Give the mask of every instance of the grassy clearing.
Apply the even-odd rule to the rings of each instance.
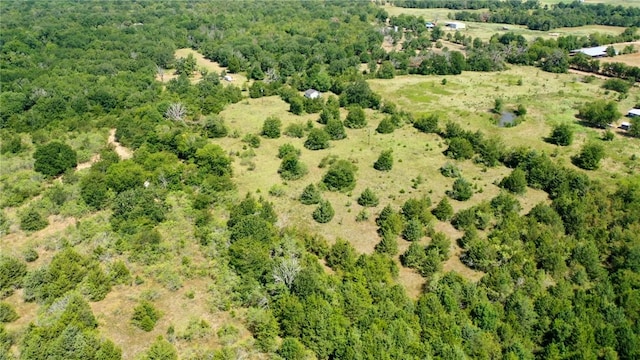
[[[632,66],[640,67],[640,52],[638,53],[621,55],[609,58],[604,58],[600,59],[601,63],[616,62],[623,63],[627,65]],[[636,45],[635,48],[638,49],[640,45]]]
[[[465,36],[477,37],[485,41],[489,40],[495,33],[513,32],[518,35],[521,35],[530,41],[538,37],[546,38],[554,38],[561,35],[563,36],[567,35],[586,36],[596,32],[599,33],[616,35],[623,32],[624,28],[620,27],[599,25],[592,25],[577,27],[554,29],[548,32],[527,29],[527,27],[522,25],[502,24],[478,22],[465,22],[466,28],[460,31]],[[390,16],[398,16],[402,14],[424,17],[425,21],[433,21],[437,19],[441,24],[453,17],[455,10],[442,8],[424,9],[404,8],[387,5],[383,8],[388,12]],[[474,12],[482,12],[488,10],[468,10]]]
[[[499,73],[484,73],[466,72],[458,76],[405,76],[390,80],[370,80],[371,87],[382,95],[383,99],[395,102],[403,109],[416,113],[439,113],[444,121],[455,121],[472,130],[480,130],[489,136],[498,136],[510,147],[529,146],[555,155],[558,160],[570,166],[570,156],[578,152],[584,141],[598,139],[603,131],[580,126],[575,117],[578,106],[595,98],[616,99],[618,93],[608,92],[601,88],[603,80],[596,79],[590,84],[580,82],[581,76],[570,74],[551,74],[532,67],[513,67],[509,70]],[[604,181],[619,173],[623,174],[632,173],[637,165],[631,164],[629,158],[633,153],[640,157],[640,145],[638,141],[619,134],[613,141],[605,143],[608,157],[600,170],[590,173]],[[527,108],[528,112],[523,123],[511,128],[501,128],[494,125],[494,116],[489,112],[496,98],[503,98],[507,109],[512,109],[521,103]],[[543,138],[549,134],[552,126],[559,123],[573,123],[577,138],[572,146],[561,148],[544,142]],[[634,86],[626,99],[620,101],[619,110],[623,114],[640,100],[640,92]],[[447,78],[447,85],[441,85],[442,78]],[[516,84],[522,79],[522,85]]]
[[[216,62],[211,61],[207,59],[200,53],[190,48],[177,49],[174,55],[176,59],[185,58],[190,54],[192,54],[196,60],[196,69],[205,69],[209,72],[215,72],[219,74],[223,71],[227,71],[227,68],[221,66]],[[157,73],[156,78],[157,81],[167,82],[177,77],[174,73],[175,69],[165,69],[163,76]],[[234,84],[237,86],[241,86],[248,82],[247,77],[242,74],[229,74],[234,78],[232,82],[223,81],[224,84]],[[196,83],[202,79],[202,74],[197,70],[191,78],[191,83]]]

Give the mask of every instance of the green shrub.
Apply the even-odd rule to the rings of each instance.
[[[384,150],[380,155],[376,161],[373,166],[375,170],[382,171],[389,171],[392,169],[393,165],[393,161],[392,150]]]
[[[32,248],[28,248],[23,254],[24,260],[27,262],[32,262],[38,259],[39,257],[38,252]]]
[[[329,146],[330,135],[323,129],[315,129],[315,128],[310,131],[306,140],[304,143],[304,147],[310,150],[319,150],[328,148]]]
[[[512,171],[512,173],[506,177],[500,182],[500,186],[513,193],[518,194],[522,194],[526,193],[527,185],[526,175],[523,169],[517,168]]]
[[[329,201],[324,200],[320,202],[317,208],[313,211],[312,216],[315,221],[319,223],[327,223],[333,219],[335,212]]]
[[[375,193],[369,188],[366,188],[357,199],[358,204],[365,207],[374,207],[378,206],[379,202],[379,200]]]
[[[376,127],[376,132],[380,133],[381,134],[387,134],[391,133],[395,130],[395,126],[390,117],[385,117],[379,124],[377,128]]]
[[[255,134],[247,134],[243,137],[242,142],[247,143],[250,147],[255,148],[259,148],[261,142],[260,137]]]
[[[461,176],[461,172],[459,168],[453,164],[449,162],[447,162],[440,168],[440,172],[443,176],[452,178],[456,178]]]
[[[453,209],[450,203],[446,197],[443,197],[441,201],[438,204],[432,211],[432,213],[438,220],[442,221],[446,221],[450,219],[453,214]]]
[[[131,321],[132,324],[141,329],[148,332],[152,330],[161,316],[161,313],[150,302],[143,300],[134,308],[134,312]]]
[[[570,125],[566,124],[561,124],[554,127],[550,135],[546,140],[550,143],[561,146],[567,146],[572,144],[573,138],[573,131]]]
[[[406,240],[411,242],[418,241],[424,236],[424,231],[422,222],[417,219],[412,219],[407,221],[404,229],[402,233],[402,237]]]
[[[307,168],[299,159],[297,155],[293,154],[289,154],[283,158],[280,166],[278,172],[283,180],[295,180],[299,179],[304,176],[307,172]]]
[[[36,231],[41,230],[45,228],[49,225],[48,221],[45,216],[42,215],[41,212],[33,208],[28,208],[20,217],[20,228],[25,231]]]
[[[338,160],[332,164],[322,180],[323,184],[326,185],[327,189],[331,191],[348,191],[354,189],[356,182],[356,175],[355,177],[356,168],[353,164],[345,160]]]
[[[332,118],[327,121],[325,128],[325,130],[329,135],[332,140],[339,140],[344,139],[347,137],[342,121]]]
[[[354,129],[364,128],[367,124],[366,116],[363,109],[359,105],[354,105],[349,107],[349,111],[347,117],[345,118],[344,125],[349,128]]]
[[[456,137],[448,140],[448,147],[444,154],[449,157],[458,160],[470,159],[474,155],[474,151],[473,146],[467,138]]]
[[[305,133],[306,128],[305,125],[298,123],[292,123],[286,127],[284,131],[284,135],[295,138],[303,138]]]
[[[463,178],[457,178],[454,183],[452,189],[447,191],[447,195],[456,200],[463,201],[468,200],[473,194],[473,190],[471,185],[468,181]]]
[[[600,160],[605,157],[605,151],[603,146],[599,144],[595,143],[588,143],[583,146],[580,153],[572,158],[573,163],[577,166],[586,170],[594,170],[598,168]]]
[[[18,315],[13,307],[8,303],[4,302],[0,302],[0,323],[6,323],[13,322],[14,320],[18,319]]]
[[[320,192],[317,188],[317,187],[312,184],[308,184],[304,189],[300,196],[300,202],[305,205],[318,204],[321,200],[321,196]]]
[[[50,177],[59,175],[63,173],[67,170],[77,166],[77,154],[69,145],[54,141],[37,148],[33,156],[35,160],[34,166],[34,170]]]
[[[262,136],[273,139],[281,137],[281,130],[282,122],[278,117],[271,116],[266,119],[263,124],[262,131]]]
[[[440,130],[438,128],[438,123],[439,119],[437,115],[433,114],[427,116],[422,116],[416,120],[413,124],[414,127],[420,131],[426,133],[436,133]]]
[[[288,155],[293,154],[297,156],[299,156],[301,153],[300,149],[298,149],[293,145],[290,143],[285,143],[279,147],[277,157],[281,159]]]

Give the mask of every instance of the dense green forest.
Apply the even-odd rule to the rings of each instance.
[[[537,66],[548,72],[565,73],[570,65],[567,50],[587,40],[574,37],[529,42],[510,33],[495,36],[488,42],[452,38],[468,47],[462,51],[433,49],[444,35],[417,29],[401,50],[385,51],[382,43],[394,35],[385,10],[368,1],[58,1],[0,1],[0,359],[243,359],[637,359],[640,355],[640,183],[635,152],[625,160],[630,171],[604,163],[614,135],[611,130],[585,142],[569,163],[558,160],[558,155],[467,128],[466,120],[436,112],[413,114],[373,91],[370,80],[394,82],[400,77],[449,76],[438,81],[443,88],[465,70],[496,74],[508,66]],[[424,152],[442,145],[438,155],[448,159],[438,171],[411,179],[413,190],[384,193],[375,187],[356,188],[369,171],[382,183],[387,175],[417,166],[402,157],[402,142],[375,151],[372,162],[357,161],[353,151],[338,156],[329,152],[348,141],[370,153],[369,141],[404,131],[412,135],[401,141],[420,142]],[[570,126],[556,125],[548,138],[538,140],[561,148],[572,144],[576,125],[595,132],[620,118],[621,101],[640,103],[638,87],[626,80],[603,81],[603,95],[583,99]],[[267,153],[281,187],[246,191],[239,174],[260,165],[249,160],[261,151]],[[356,223],[375,229],[375,236],[329,237],[323,227],[342,227],[337,196],[347,200]],[[573,4],[544,9],[535,2],[510,2],[510,7],[542,12],[555,21],[583,7]],[[486,173],[501,168],[506,175],[491,184],[497,195],[485,197],[467,167]],[[281,204],[312,208],[306,223],[287,223]],[[637,150],[640,121],[635,118],[631,130],[613,140]],[[176,50],[190,48],[220,68],[220,72],[203,67],[194,56],[176,57]],[[410,294],[401,282],[408,272],[424,281],[418,294]],[[595,14],[588,23],[605,23],[611,7],[584,7]],[[469,278],[464,271],[445,270],[445,263],[454,257],[478,278]],[[225,120],[224,110],[247,105],[242,120]],[[637,26],[636,10],[629,11],[612,25]],[[426,190],[425,183],[451,183],[443,197]],[[282,197],[283,188],[293,183],[305,183],[302,192]],[[271,117],[263,100],[272,101],[287,110]],[[611,75],[638,80],[638,72],[615,68]],[[621,30],[620,40],[637,39],[635,29]],[[529,206],[531,192],[544,193],[544,200]],[[359,241],[376,243],[372,252],[358,250]],[[389,20],[410,30],[411,17]],[[505,108],[501,97],[490,110],[499,115]],[[312,87],[324,94],[314,99],[302,93]],[[476,2],[450,2],[447,7],[461,9]],[[579,67],[595,67],[589,60],[571,58]],[[309,162],[308,154],[326,154],[318,164]],[[512,8],[490,3],[492,14]],[[521,103],[514,111],[523,118],[528,111]],[[248,123],[258,113],[261,124]]]

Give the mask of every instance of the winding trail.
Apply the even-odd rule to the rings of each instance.
[[[120,158],[124,160],[132,158],[132,151],[129,149],[123,146],[115,139],[116,130],[117,129],[113,128],[109,130],[109,134],[107,144],[113,146],[115,151],[120,157]],[[88,161],[77,165],[76,170],[81,170],[86,169],[90,167],[95,163],[100,160],[100,155],[96,154]]]

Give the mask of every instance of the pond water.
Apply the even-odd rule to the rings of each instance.
[[[513,112],[505,111],[507,112],[502,112],[497,126],[504,127],[514,124],[516,120],[517,116]]]

